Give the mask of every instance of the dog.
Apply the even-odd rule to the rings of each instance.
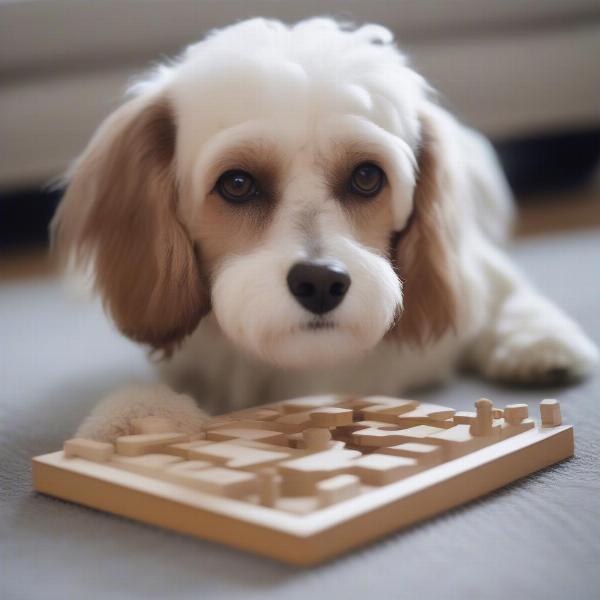
[[[573,321],[537,292],[505,254],[513,217],[512,197],[488,141],[460,123],[438,104],[433,90],[395,46],[391,32],[378,25],[351,27],[323,17],[288,26],[273,20],[251,19],[212,33],[136,83],[127,102],[105,120],[68,175],[68,187],[53,223],[54,243],[66,262],[93,269],[96,287],[110,316],[122,333],[163,356],[158,368],[169,386],[127,388],[104,400],[80,428],[79,436],[109,440],[131,431],[131,419],[149,415],[170,417],[181,431],[199,426],[206,415],[190,397],[170,390],[191,392],[206,410],[218,412],[299,395],[329,392],[397,395],[409,389],[444,380],[459,366],[475,369],[488,378],[544,384],[586,376],[598,361],[598,350]]]

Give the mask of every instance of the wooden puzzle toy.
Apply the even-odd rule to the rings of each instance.
[[[297,564],[314,564],[473,499],[573,455],[573,427],[562,424],[559,402],[545,399],[540,405],[540,425],[530,418],[527,404],[513,404],[500,409],[486,399],[477,400],[474,412],[458,412],[444,407],[397,398],[329,395],[294,399],[211,418],[195,436],[178,433],[168,419],[150,417],[132,422],[134,434],[118,438],[114,444],[82,439],[67,440],[63,450],[33,458],[33,479],[35,490],[64,499]]]

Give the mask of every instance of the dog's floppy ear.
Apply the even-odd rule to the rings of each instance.
[[[201,318],[209,309],[209,292],[199,268],[195,248],[177,215],[178,193],[174,162],[175,157],[176,125],[168,100],[161,98],[148,99],[141,97],[127,102],[104,122],[74,167],[67,190],[52,225],[53,241],[63,259],[75,260],[78,266],[92,265],[97,289],[101,294],[106,308],[121,331],[133,339],[169,353],[182,338],[192,332]]]
[[[443,134],[437,123],[437,115],[422,114],[421,119],[421,140],[418,155],[418,171],[414,199],[413,212],[404,230],[393,237],[391,256],[397,274],[403,283],[403,310],[390,334],[400,340],[419,345],[439,338],[455,326],[457,306],[451,237],[454,229],[451,201],[453,190],[452,168],[444,143]]]

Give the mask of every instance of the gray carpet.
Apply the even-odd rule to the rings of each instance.
[[[499,404],[553,397],[561,399],[565,421],[575,423],[577,458],[516,483],[502,491],[317,568],[299,570],[254,556],[38,495],[31,491],[30,457],[58,449],[101,395],[128,380],[153,376],[140,350],[118,336],[106,322],[99,308],[69,300],[51,279],[0,285],[0,596],[5,599],[56,598],[132,598],[315,599],[343,597],[347,600],[403,598],[437,599],[496,598],[596,598],[600,584],[600,380],[598,376],[578,386],[560,389],[523,389],[503,387],[463,376],[446,387],[415,396],[467,410],[475,399],[485,394]],[[528,240],[514,248],[517,259],[543,290],[581,322],[596,341],[600,340],[600,234],[591,233]]]

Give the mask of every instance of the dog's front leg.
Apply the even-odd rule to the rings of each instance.
[[[134,420],[146,417],[159,417],[167,419],[173,422],[175,432],[190,433],[197,433],[208,415],[200,409],[192,398],[182,394],[178,394],[165,385],[159,384],[133,385],[121,389],[101,400],[95,407],[92,412],[82,423],[76,432],[76,436],[95,440],[113,442],[117,437],[135,433],[133,425]]]
[[[598,349],[577,324],[536,290],[501,251],[489,247],[483,255],[485,274],[490,283],[489,314],[481,332],[469,352],[469,362],[490,378],[515,382],[554,384],[579,379],[589,374],[598,361]]]

